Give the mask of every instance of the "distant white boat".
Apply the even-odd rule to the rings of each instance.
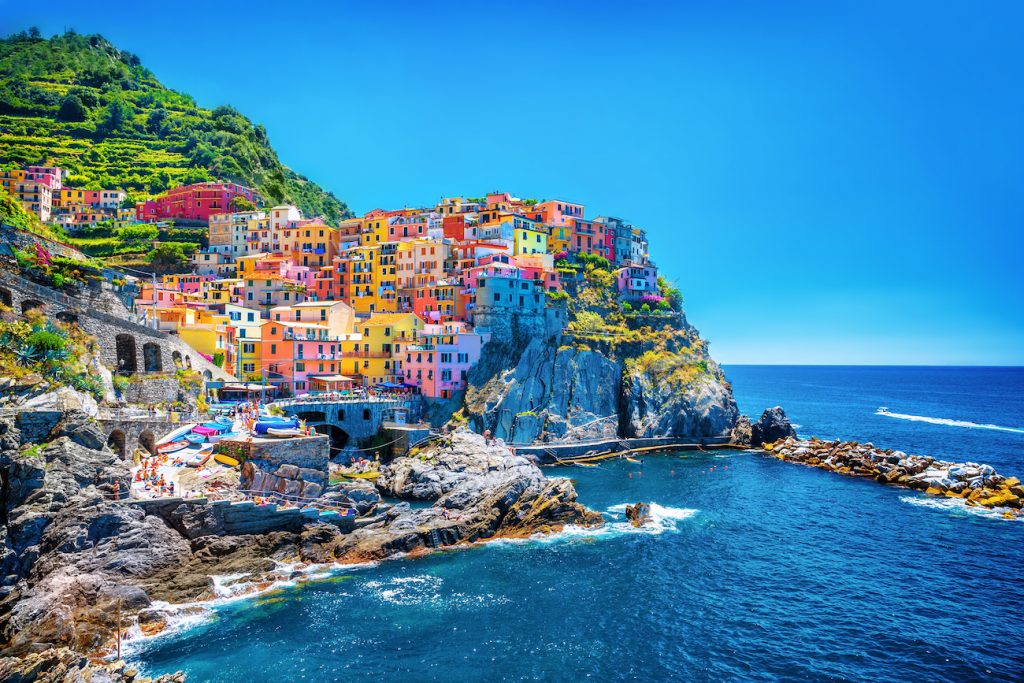
[[[889,411],[888,407],[883,406],[878,408],[877,412],[880,413],[888,413]]]

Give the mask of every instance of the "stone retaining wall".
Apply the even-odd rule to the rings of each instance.
[[[328,467],[331,443],[326,435],[284,439],[255,439],[239,443],[248,443],[249,452],[242,467],[241,488],[250,491],[271,492],[306,498],[318,498],[327,485],[329,476]]]
[[[304,524],[317,521],[331,523],[346,533],[352,531],[355,525],[355,515],[344,516],[330,511],[324,512],[311,508],[293,508],[281,509],[272,504],[258,506],[251,502],[210,501],[206,499],[163,498],[151,500],[134,500],[125,502],[142,508],[147,514],[160,517],[183,532],[189,539],[204,535],[240,535],[259,534],[282,530],[299,531]]]
[[[729,444],[729,437],[705,438],[702,443],[689,443],[684,439],[672,437],[657,437],[653,438],[613,439],[593,442],[562,444],[540,444],[514,447],[516,454],[534,456],[541,464],[553,464],[559,459],[568,459],[581,457],[589,453],[602,453],[614,450],[627,451],[631,449],[662,447],[666,449],[694,450],[702,446],[721,446]]]

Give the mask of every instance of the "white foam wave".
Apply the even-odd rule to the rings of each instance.
[[[216,598],[186,603],[169,603],[155,600],[150,607],[162,612],[166,619],[166,626],[158,633],[146,636],[137,624],[129,628],[121,649],[130,655],[154,640],[181,633],[200,626],[212,620],[218,608],[237,602],[254,599],[281,589],[292,587],[301,583],[325,579],[352,571],[377,566],[377,563],[331,564],[294,564],[279,562],[271,574],[257,577],[245,573],[210,576]]]
[[[975,423],[970,421],[897,413],[879,410],[875,414],[892,418],[925,423],[948,426],[978,429],[985,429],[1024,434],[1024,429],[1003,426],[992,424]]]
[[[921,507],[925,507],[952,513],[961,513],[970,514],[991,519],[996,519],[1010,521],[1024,521],[1024,516],[1016,515],[1008,518],[1004,516],[1005,510],[987,508],[980,506],[967,506],[963,499],[920,495],[900,496],[900,501]]]
[[[650,521],[641,527],[634,527],[628,520],[618,521],[618,518],[625,516],[626,504],[615,505],[608,508],[607,514],[614,516],[616,520],[606,525],[612,533],[637,533],[658,534],[678,530],[678,522],[691,518],[699,511],[695,509],[667,507],[656,503],[649,503]]]

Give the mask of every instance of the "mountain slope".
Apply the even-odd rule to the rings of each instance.
[[[283,165],[270,145],[265,127],[253,123],[229,105],[210,110],[198,106],[190,96],[165,88],[135,55],[117,49],[100,35],[85,36],[70,32],[44,40],[35,32],[16,34],[0,41],[0,165],[55,164],[71,170],[70,185],[93,188],[123,188],[136,200],[183,183],[215,179],[231,180],[255,187],[271,204],[293,202],[308,216],[320,215],[333,222],[351,215],[346,205],[331,193]]]

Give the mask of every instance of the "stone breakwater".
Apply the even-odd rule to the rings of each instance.
[[[932,495],[961,499],[967,505],[1003,510],[1009,519],[1020,515],[1024,502],[1024,488],[1019,479],[998,474],[991,466],[972,462],[960,463],[938,460],[929,456],[909,455],[898,450],[876,448],[870,443],[823,441],[816,439],[804,440],[789,437],[764,444],[764,450],[778,459],[815,467],[847,476],[871,478],[881,483],[915,489]]]

